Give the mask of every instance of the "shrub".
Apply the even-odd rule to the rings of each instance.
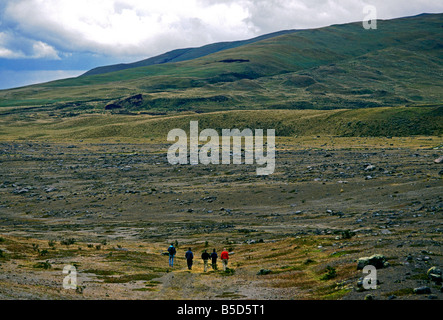
[[[222,275],[227,276],[229,276],[234,275],[235,271],[235,270],[230,268],[226,268],[226,271],[222,271]]]
[[[349,230],[344,230],[346,231],[342,231],[341,234],[343,239],[349,239],[353,237],[354,235],[355,237],[355,232],[353,232]]]
[[[321,279],[322,280],[329,280],[336,277],[337,276],[335,267],[327,266],[326,271],[328,272],[322,276]]]
[[[49,262],[48,260],[44,262],[39,262],[35,264],[34,265],[33,267],[35,268],[48,269],[52,268],[52,266]]]
[[[59,242],[63,245],[67,245],[67,246],[71,245],[75,243],[75,239],[71,238],[67,238],[69,239],[64,239]]]

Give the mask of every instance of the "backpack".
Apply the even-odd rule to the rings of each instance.
[[[171,246],[171,247],[168,248],[168,251],[170,255],[175,255],[176,253],[176,252],[175,248]]]

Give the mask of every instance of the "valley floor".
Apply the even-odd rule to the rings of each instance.
[[[256,165],[170,165],[165,157],[168,145],[155,142],[142,143],[93,140],[62,142],[40,141],[2,141],[0,148],[0,299],[364,299],[369,293],[376,299],[415,299],[442,298],[441,285],[429,280],[427,272],[430,267],[443,267],[442,236],[443,193],[442,164],[433,163],[441,155],[442,137],[378,138],[346,138],[314,136],[278,139],[275,174],[264,177],[255,175]],[[359,278],[366,276],[357,267],[357,259],[375,254],[383,254],[389,263],[388,267],[377,270],[378,284],[376,290],[364,290],[358,286]],[[227,272],[211,269],[205,274],[200,256],[206,248],[210,253],[214,247],[219,254],[226,247],[231,253]],[[74,265],[77,271],[77,290],[63,288],[65,265]],[[171,242],[178,244],[176,264],[173,268],[168,267],[168,258],[164,253]],[[184,253],[191,246],[196,257],[193,271],[187,271]],[[428,286],[431,293],[415,294],[413,289]]]

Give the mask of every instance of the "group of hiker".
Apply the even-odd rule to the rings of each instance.
[[[217,263],[218,255],[215,248],[210,255],[206,250],[202,253],[201,258],[204,264],[204,272],[207,272],[209,259],[211,259],[212,265],[212,270],[217,270]],[[223,271],[226,271],[228,263],[229,258],[229,254],[225,247],[220,255],[221,262],[222,260]],[[192,270],[194,255],[191,248],[188,248],[188,251],[184,254],[187,261],[188,270]],[[174,259],[177,252],[173,244],[171,244],[168,249],[169,257],[169,266],[173,268]]]

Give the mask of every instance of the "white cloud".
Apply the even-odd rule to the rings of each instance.
[[[57,53],[57,51],[51,46],[41,41],[35,41],[32,45],[33,50],[33,54],[32,58],[49,58],[55,60],[59,60],[60,58]]]
[[[34,56],[56,56],[57,52],[54,47],[61,51],[88,51],[111,56],[136,56],[145,57],[181,47],[196,46],[218,41],[244,39],[279,30],[310,28],[354,21],[360,21],[364,18],[363,7],[367,5],[374,5],[380,18],[391,18],[427,12],[443,12],[443,2],[439,0],[409,0],[406,6],[402,0],[209,0],[1,0],[6,2],[2,20],[26,37],[42,42],[36,44]],[[11,55],[10,48],[0,46],[4,55]]]
[[[6,32],[0,32],[0,58],[15,59],[20,59],[24,58],[31,59],[42,59],[61,60],[56,50],[51,46],[46,43],[39,41],[29,39]]]
[[[5,15],[9,21],[17,22],[17,29],[25,34],[39,38],[54,44],[65,50],[88,50],[97,51],[101,53],[139,55],[148,52],[161,52],[167,44],[172,47],[199,45],[220,40],[229,40],[235,38],[243,39],[254,35],[248,27],[246,20],[249,16],[248,10],[235,3],[218,3],[208,6],[203,6],[198,2],[193,0],[189,1],[178,0],[168,1],[145,1],[127,0],[113,1],[91,0],[47,0],[43,1],[31,0],[19,0],[10,2],[5,11]]]

